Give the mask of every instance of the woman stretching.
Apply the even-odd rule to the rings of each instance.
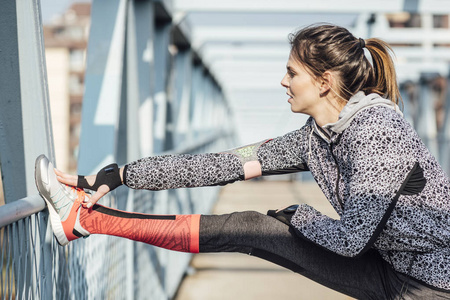
[[[123,237],[172,250],[190,252],[243,252],[276,263],[330,288],[358,299],[450,299],[450,182],[447,176],[413,129],[405,120],[397,104],[400,98],[390,46],[375,37],[366,40],[355,38],[346,28],[330,25],[312,25],[291,36],[291,50],[286,73],[280,84],[286,89],[292,111],[311,116],[302,128],[280,137],[224,152],[211,154],[160,156],[144,158],[119,168],[115,163],[104,168],[96,175],[86,176],[67,175],[55,169],[43,155],[36,161],[36,180],[39,191],[48,204],[54,234],[61,245],[90,234],[105,234]],[[223,215],[152,215],[123,212],[96,204],[101,197],[121,184],[131,188],[153,190],[220,185],[265,175],[310,171],[340,218],[339,220],[329,218],[306,204],[295,205],[285,209],[269,211],[267,215],[249,211]],[[97,191],[90,197],[86,195],[83,188]]]

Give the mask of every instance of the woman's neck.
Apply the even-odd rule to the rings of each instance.
[[[321,127],[327,124],[337,122],[339,118],[339,115],[343,108],[345,107],[346,103],[337,99],[328,99],[322,103],[324,103],[315,113],[310,115],[314,118],[314,119],[317,125],[321,126]]]

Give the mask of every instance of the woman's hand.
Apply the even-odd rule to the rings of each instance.
[[[110,191],[110,189],[107,184],[103,184],[98,187],[97,191],[90,197],[85,197],[85,201],[83,204],[84,207],[89,208],[93,206],[96,202]],[[76,187],[78,183],[78,175],[72,175],[64,173],[56,169],[54,169],[58,179],[61,183],[65,184]],[[84,177],[89,185],[93,186],[96,181],[97,175],[90,175]]]

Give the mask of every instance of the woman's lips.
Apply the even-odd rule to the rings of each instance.
[[[292,98],[293,97],[289,94],[287,93],[285,94],[289,96],[288,103]]]

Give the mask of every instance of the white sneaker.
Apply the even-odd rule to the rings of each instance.
[[[49,210],[51,225],[55,236],[59,244],[63,246],[80,237],[87,237],[90,233],[82,227],[79,221],[82,202],[88,197],[82,189],[78,189],[61,183],[57,180],[53,165],[45,155],[41,155],[36,159],[35,168],[35,179],[37,188],[40,194],[46,202]]]

